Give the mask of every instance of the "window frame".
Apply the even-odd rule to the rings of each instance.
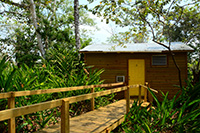
[[[123,75],[120,75],[116,76],[116,81],[117,83],[121,82],[125,82],[125,76]],[[123,81],[118,81],[118,78],[122,78]]]
[[[151,58],[151,66],[154,67],[168,67],[168,55],[166,54],[160,54],[156,55],[152,55]],[[154,57],[158,57],[159,56],[165,56],[166,58],[166,64],[164,65],[153,65],[153,59]]]

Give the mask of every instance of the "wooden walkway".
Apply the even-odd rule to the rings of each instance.
[[[114,103],[108,105],[104,107],[100,107],[99,109],[92,111],[86,113],[76,117],[71,118],[70,121],[70,133],[81,133],[100,132],[106,132],[106,130],[113,130],[113,128],[115,128],[123,122],[125,113],[126,113],[126,100],[121,100]],[[53,126],[42,130],[39,132],[37,133],[59,133],[60,131],[60,125],[58,124]]]
[[[70,133],[105,133],[109,132],[113,130],[118,126],[124,121],[124,117],[126,112],[126,100],[124,99],[108,105],[104,107],[100,107],[99,109],[92,111],[86,113],[79,116],[74,117],[70,119]],[[37,132],[38,133],[60,133],[60,125],[59,124],[49,127]],[[146,102],[142,104],[144,105],[142,106],[146,106],[150,105]],[[133,102],[133,100],[131,100],[130,105],[131,106]]]
[[[124,99],[108,105],[104,107],[100,107],[100,108],[93,111],[91,111],[76,117],[70,118],[70,133],[81,133],[102,132],[111,131],[119,125],[124,121],[124,116],[126,112],[126,99],[125,101]],[[59,133],[60,131],[60,125],[58,124],[51,127],[49,127],[38,132],[39,133]]]
[[[148,100],[147,86],[139,84],[134,85],[124,86],[123,87],[124,83],[114,83],[110,84],[94,85],[83,86],[71,87],[42,90],[21,91],[4,93],[0,93],[0,99],[8,98],[8,109],[0,111],[0,121],[8,120],[8,133],[16,133],[16,122],[15,118],[22,115],[30,114],[34,112],[40,111],[57,107],[61,107],[61,124],[58,124],[39,131],[39,133],[55,133],[60,132],[67,133],[71,132],[72,133],[78,133],[101,132],[110,132],[118,126],[124,121],[124,116],[126,112],[128,112],[133,101],[134,100],[130,100],[129,89],[132,88],[139,88],[139,94],[138,98],[140,102],[142,101],[141,97],[141,88],[145,88],[144,97],[144,101]],[[15,108],[15,97],[43,94],[72,91],[78,90],[82,90],[84,89],[91,89],[91,93],[70,97],[48,101],[20,107]],[[98,97],[107,95],[119,92],[123,92],[124,90],[126,99],[117,101],[117,102],[108,105],[95,110],[94,109],[95,98]],[[69,118],[69,110],[70,104],[82,101],[91,99],[91,111],[76,117]],[[103,91],[95,92],[96,87],[106,88],[104,87],[113,88]],[[147,101],[142,106],[148,106]],[[157,91],[150,88],[153,91]]]

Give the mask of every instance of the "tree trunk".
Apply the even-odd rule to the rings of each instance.
[[[78,51],[79,50],[81,45],[80,44],[80,40],[79,25],[79,8],[78,10],[79,4],[79,0],[74,0],[74,17],[75,31],[76,46],[76,50]]]
[[[176,67],[178,71],[178,76],[180,88],[182,88],[182,83],[181,72],[180,68],[177,63],[175,59],[175,55],[174,54],[171,50],[172,49],[169,50],[172,57],[172,59],[174,63],[174,64]]]
[[[41,35],[39,34],[37,30],[38,28],[37,19],[36,14],[34,1],[32,0],[30,0],[30,5],[31,3],[30,10],[32,17],[33,24],[35,28],[37,37],[38,45],[40,52],[43,58],[45,58],[45,51],[43,46],[42,43]]]

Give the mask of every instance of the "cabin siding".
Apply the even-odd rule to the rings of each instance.
[[[169,98],[171,98],[180,90],[179,88],[174,86],[175,85],[179,85],[178,74],[178,72],[169,53],[157,53],[159,54],[151,53],[84,53],[85,57],[85,61],[88,66],[94,66],[95,69],[103,69],[105,70],[103,74],[101,75],[101,79],[106,81],[103,83],[112,83],[116,82],[116,76],[120,76],[124,75],[126,83],[128,84],[128,60],[131,59],[144,59],[145,61],[145,81],[149,83],[151,87],[164,92],[165,94],[168,90],[169,92]],[[181,74],[183,85],[185,85],[185,81],[187,78],[187,52],[178,52],[176,53],[175,54],[175,58],[177,63],[181,70]],[[167,55],[167,66],[161,66],[163,67],[156,66],[152,66],[151,61],[152,63],[152,55],[160,55],[163,54]],[[158,96],[160,97],[161,95],[159,92]]]

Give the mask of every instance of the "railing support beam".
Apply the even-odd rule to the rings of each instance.
[[[148,98],[150,103],[154,102],[153,101],[153,97],[149,91],[148,94]],[[150,88],[150,84],[148,84],[148,88]]]
[[[8,132],[11,133],[15,133],[16,132],[15,125],[15,117],[13,117],[9,119],[8,122]],[[12,97],[8,98],[8,108],[10,109],[15,108],[15,98],[13,94],[15,93],[11,92],[11,96]]]
[[[126,96],[126,111],[127,115],[130,110],[130,91],[128,90],[130,90],[128,86],[126,92],[125,90]]]
[[[95,98],[93,98],[95,97],[91,98],[91,109],[93,112],[95,105]],[[95,88],[91,88],[91,93],[94,93]]]
[[[147,95],[148,91],[147,88],[144,88],[144,102],[147,102]],[[148,86],[148,82],[147,83],[146,81],[145,86]]]
[[[139,85],[139,103],[141,103],[141,85]]]
[[[69,101],[68,100],[64,100],[63,98],[62,102],[61,111],[61,133],[69,133],[70,132],[70,128],[69,113]]]

